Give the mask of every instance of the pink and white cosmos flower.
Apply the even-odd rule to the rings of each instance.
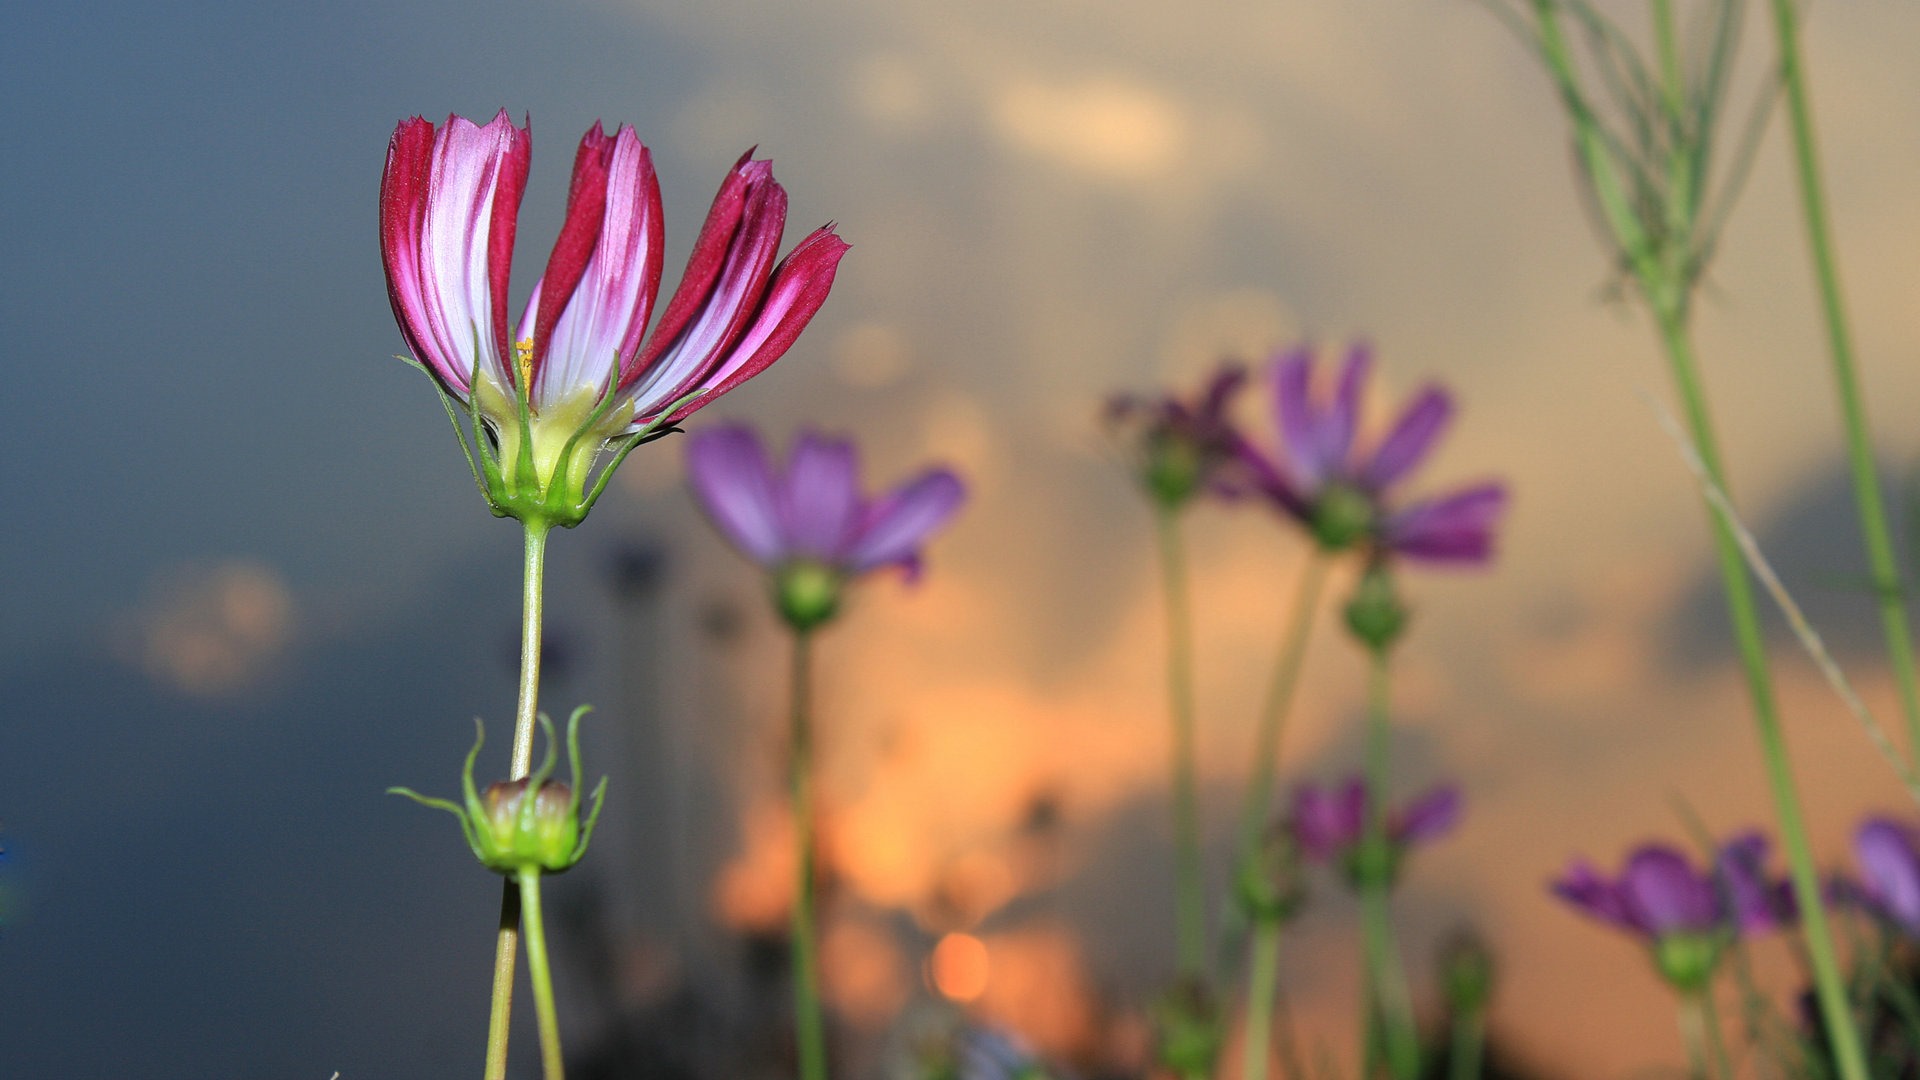
[[[768,162],[743,156],[723,181],[676,290],[647,336],[663,268],[662,200],[649,152],[628,125],[607,136],[598,122],[582,137],[575,159],[564,222],[543,273],[510,333],[507,294],[517,215],[530,161],[530,134],[503,111],[484,127],[456,115],[439,128],[419,116],[399,123],[390,142],[380,195],[381,244],[392,308],[411,353],[448,395],[478,415],[492,444],[479,448],[490,469],[484,485],[496,507],[532,493],[556,523],[566,524],[600,450],[625,438],[623,448],[668,428],[771,365],[789,348],[826,299],[846,246],[829,225],[809,234],[776,266],[788,201]]]

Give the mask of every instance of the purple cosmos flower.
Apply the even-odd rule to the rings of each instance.
[[[1365,838],[1370,795],[1363,779],[1353,776],[1337,787],[1322,788],[1313,784],[1303,784],[1296,790],[1290,823],[1295,841],[1306,858],[1318,863],[1352,862]],[[1437,840],[1453,829],[1462,813],[1462,797],[1457,785],[1440,785],[1408,803],[1388,809],[1385,824],[1386,837],[1396,858],[1408,849]]]
[[[1607,881],[1590,863],[1576,859],[1551,887],[1552,892],[1587,915],[1649,941],[1662,974],[1677,987],[1695,991],[1709,979],[1725,941],[1736,935],[1751,935],[1784,925],[1793,917],[1792,897],[1786,883],[1770,878],[1764,869],[1769,842],[1757,832],[1741,834],[1719,848],[1711,870],[1696,870],[1686,854],[1665,844],[1650,843],[1633,850],[1619,878]]]
[[[784,617],[802,630],[829,619],[836,609],[840,587],[848,579],[885,566],[901,565],[911,577],[919,572],[921,544],[956,512],[966,496],[961,481],[949,469],[931,468],[877,499],[862,496],[856,448],[850,443],[804,432],[796,441],[783,472],[776,472],[756,432],[746,427],[720,427],[695,434],[688,449],[689,477],[694,493],[712,521],[742,553],[775,573],[777,599]]]
[[[1790,900],[1777,882],[1768,881],[1763,870],[1768,841],[1757,833],[1745,833],[1720,848],[1712,871],[1697,871],[1684,853],[1662,843],[1645,844],[1632,852],[1619,879],[1608,882],[1585,860],[1573,861],[1562,878],[1552,884],[1552,891],[1587,915],[1653,940],[1676,932],[1701,934],[1724,930],[1752,933],[1774,928],[1790,917]]]
[[[1841,893],[1891,926],[1911,937],[1920,937],[1920,837],[1908,826],[1887,818],[1872,818],[1861,825],[1854,837],[1854,854],[1861,873],[1860,883],[1841,883]]]
[[[1250,486],[1310,529],[1323,547],[1337,551],[1363,542],[1413,559],[1471,564],[1484,563],[1491,557],[1494,528],[1506,504],[1506,488],[1497,482],[1480,483],[1441,497],[1393,506],[1393,492],[1428,456],[1450,420],[1453,408],[1450,396],[1437,386],[1426,386],[1402,412],[1379,442],[1363,446],[1359,437],[1360,413],[1372,359],[1366,345],[1355,345],[1329,394],[1315,392],[1313,351],[1304,345],[1277,359],[1273,366],[1273,403],[1280,440],[1279,454],[1273,457],[1243,440],[1238,449]]]
[[[1163,505],[1179,506],[1207,485],[1222,465],[1234,460],[1242,439],[1227,420],[1228,409],[1247,378],[1243,368],[1230,364],[1219,367],[1196,402],[1191,403],[1171,395],[1149,398],[1128,394],[1114,395],[1107,404],[1104,416],[1109,427],[1125,435],[1136,472],[1146,490]]]
[[[514,127],[504,110],[484,127],[454,116],[439,128],[419,117],[399,123],[390,143],[380,194],[381,243],[392,307],[409,349],[444,392],[484,422],[488,445],[480,446],[489,498],[502,513],[541,512],[558,524],[576,524],[591,463],[610,440],[623,440],[621,451],[685,418],[778,360],[823,304],[846,246],[828,225],[808,236],[776,267],[788,199],[766,163],[743,156],[723,181],[680,282],[648,338],[645,334],[661,278],[664,245],[660,192],[648,151],[628,125],[607,136],[597,122],[580,141],[560,235],[516,327],[509,333],[507,291],[517,215],[530,161],[530,129]]]

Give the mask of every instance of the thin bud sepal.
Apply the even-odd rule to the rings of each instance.
[[[1409,619],[1409,612],[1398,596],[1388,564],[1384,559],[1376,558],[1369,562],[1345,609],[1345,620],[1350,633],[1371,653],[1384,656],[1404,633]]]
[[[484,725],[476,717],[476,740],[466,758],[462,773],[463,807],[445,799],[427,797],[405,787],[388,788],[388,793],[405,796],[425,806],[445,810],[460,820],[462,831],[476,858],[489,869],[510,877],[527,870],[559,874],[577,864],[585,854],[603,805],[607,779],[603,777],[593,792],[591,808],[584,823],[580,819],[581,798],[577,785],[581,770],[578,736],[578,722],[592,707],[583,705],[573,711],[568,723],[567,744],[572,783],[549,782],[556,762],[556,738],[551,720],[544,712],[537,718],[548,739],[547,752],[536,771],[523,779],[493,783],[482,793],[474,785],[473,768],[484,742]]]
[[[535,428],[542,422],[532,406],[529,386],[514,378],[513,401],[503,401],[499,390],[482,381],[477,346],[466,399],[435,383],[478,488],[494,516],[515,518],[531,526],[572,528],[584,520],[629,452],[641,445],[681,430],[665,419],[708,391],[699,389],[673,402],[635,432],[613,434],[624,423],[620,417],[608,422],[622,396],[618,390],[619,369],[617,356],[605,391],[585,418],[569,430],[544,475],[536,450]],[[592,470],[592,462],[605,449],[613,456],[596,474]],[[456,410],[467,413],[467,427],[463,431]],[[489,395],[497,403],[491,409],[480,402]],[[417,361],[402,357],[409,365],[428,370]]]

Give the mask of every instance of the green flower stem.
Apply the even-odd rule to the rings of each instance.
[[[1708,509],[1736,644],[1742,661],[1770,787],[1788,860],[1818,1002],[1830,1037],[1831,1052],[1839,1080],[1866,1080],[1867,1071],[1858,1030],[1849,1010],[1776,707],[1751,584],[1732,527]],[[1597,123],[1579,90],[1577,72],[1559,25],[1557,0],[1531,0],[1539,28],[1538,47],[1573,119],[1577,147],[1601,214],[1639,284],[1656,322],[1696,448],[1713,482],[1723,491],[1728,490],[1687,330],[1690,280],[1684,265],[1677,266],[1640,224],[1618,168],[1608,153]]]
[[[1255,926],[1249,966],[1243,1057],[1242,1080],[1266,1080],[1269,1061],[1269,1037],[1276,1003],[1277,969],[1280,939],[1283,924],[1280,919],[1260,919]]]
[[[1457,1011],[1452,1020],[1448,1060],[1448,1080],[1482,1080],[1483,1073],[1486,1015],[1483,1006]]]
[[[810,673],[811,631],[795,630],[793,634],[790,769],[790,791],[795,832],[797,875],[791,927],[795,1024],[801,1080],[827,1080],[823,1018],[818,989],[817,954],[815,937],[813,848],[812,743],[810,712]]]
[[[1388,656],[1386,649],[1374,650],[1370,666],[1366,770],[1367,810],[1362,852],[1367,865],[1360,876],[1359,890],[1369,988],[1388,1070],[1394,1080],[1415,1080],[1420,1070],[1419,1049],[1413,1018],[1410,994],[1394,937],[1390,907],[1391,880],[1387,865],[1386,805],[1389,788],[1389,740],[1390,734]]]
[[[1258,846],[1272,811],[1271,802],[1284,729],[1298,683],[1329,560],[1317,545],[1302,569],[1280,648],[1258,723],[1253,758],[1253,772],[1242,809],[1236,857],[1244,862]]]
[[[527,953],[540,1039],[544,1079],[563,1080],[564,1065],[546,947],[540,892],[541,874],[537,868],[519,871],[517,879],[526,934]]]
[[[1920,679],[1916,678],[1914,653],[1904,594],[1872,448],[1868,419],[1862,401],[1828,219],[1808,93],[1799,49],[1796,5],[1789,0],[1772,0],[1780,73],[1787,102],[1810,257],[1824,314],[1835,382],[1841,410],[1856,504],[1874,592],[1878,602],[1890,663],[1895,673],[1907,725],[1909,759],[1920,765]]]
[[[545,551],[550,525],[531,521],[525,523],[523,570],[523,618],[520,674],[510,778],[519,779],[530,774],[534,731],[536,723],[542,637]],[[504,883],[496,948],[484,1080],[505,1080],[512,999],[524,889],[517,889],[511,880]]]
[[[1841,1080],[1866,1080],[1867,1071],[1859,1034],[1850,1010],[1832,940],[1825,903],[1811,849],[1773,692],[1767,657],[1751,583],[1738,542],[1728,521],[1708,510],[1736,643],[1741,657],[1797,905],[1818,1002],[1830,1039],[1832,1056]],[[1678,312],[1655,305],[1655,314],[1697,451],[1715,485],[1727,492],[1724,472],[1686,326]]]
[[[1732,1080],[1734,1074],[1731,1060],[1724,1036],[1712,988],[1708,987],[1701,995],[1701,1013],[1708,1040],[1715,1076],[1721,1080]]]
[[[1708,986],[1697,991],[1681,995],[1679,999],[1679,1020],[1690,1061],[1690,1075],[1696,1080],[1732,1080],[1732,1067],[1718,1019],[1712,988]]]
[[[1162,502],[1155,507],[1168,636],[1167,679],[1172,726],[1171,787],[1174,828],[1177,950],[1179,975],[1202,983],[1206,977],[1207,957],[1204,887],[1196,799],[1195,758],[1195,711],[1192,665],[1192,629],[1187,592],[1184,554],[1179,531],[1179,510]]]

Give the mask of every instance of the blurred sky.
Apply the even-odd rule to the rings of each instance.
[[[1416,972],[1443,932],[1470,915],[1502,950],[1498,1027],[1522,1053],[1566,1076],[1612,1076],[1681,1057],[1666,1006],[1634,948],[1554,907],[1541,886],[1576,851],[1610,864],[1646,834],[1682,835],[1677,796],[1719,831],[1766,820],[1761,779],[1687,477],[1636,391],[1667,392],[1643,317],[1609,300],[1610,269],[1581,214],[1559,111],[1524,51],[1474,2],[839,1],[48,4],[9,5],[0,66],[12,126],[0,164],[0,326],[12,382],[0,399],[0,458],[18,500],[0,537],[0,820],[10,924],[0,936],[0,1075],[25,1078],[454,1075],[477,1061],[493,890],[440,818],[378,794],[388,784],[450,789],[471,715],[509,716],[519,538],[483,512],[425,381],[401,365],[378,262],[374,203],[387,135],[402,116],[530,114],[535,141],[513,295],[523,298],[558,225],[573,142],[593,120],[633,123],[653,149],[666,203],[669,287],[720,176],[755,144],[792,195],[791,238],[831,218],[853,245],[827,308],[778,367],[698,417],[855,432],[882,479],[940,457],[968,474],[976,497],[916,588],[870,585],[822,649],[824,769],[857,936],[892,911],[919,912],[955,866],[984,865],[1051,906],[1004,929],[1007,954],[1137,1003],[1170,968],[1158,612],[1146,521],[1093,420],[1109,390],[1193,384],[1223,355],[1255,359],[1297,338],[1376,343],[1388,405],[1430,378],[1447,382],[1464,408],[1426,483],[1504,475],[1517,495],[1494,572],[1423,576],[1399,691],[1404,784],[1457,775],[1469,789],[1468,827],[1417,865],[1404,906]],[[554,631],[571,658],[548,703],[602,702],[596,743],[628,818],[595,853],[602,880],[751,923],[756,875],[774,873],[779,648],[751,573],[711,538],[681,489],[678,439],[636,453],[590,523],[553,543]],[[1883,714],[1893,713],[1865,604],[1832,588],[1860,566],[1784,147],[1775,130],[1724,242],[1698,335],[1739,498]],[[1900,478],[1920,453],[1908,407],[1920,398],[1920,147],[1913,8],[1835,0],[1810,11],[1807,42],[1849,293],[1882,460]],[[1251,508],[1194,515],[1204,762],[1222,836],[1301,545]],[[1784,636],[1778,671],[1817,843],[1832,861],[1862,813],[1902,807],[1893,782]],[[1291,766],[1329,776],[1355,760],[1359,664],[1330,633],[1317,643],[1289,748]],[[1350,915],[1331,902],[1288,953],[1302,1024],[1339,1048],[1353,985]],[[869,981],[841,992],[849,1018],[884,1016],[916,989],[918,957],[896,947]],[[1071,844],[1043,873],[1007,854],[1036,798],[1060,808]],[[610,597],[617,553],[658,549],[666,576],[643,619]],[[1038,1015],[1014,990],[988,990],[989,1015]],[[1755,18],[1750,62],[1771,46]],[[620,918],[664,918],[635,899]]]

